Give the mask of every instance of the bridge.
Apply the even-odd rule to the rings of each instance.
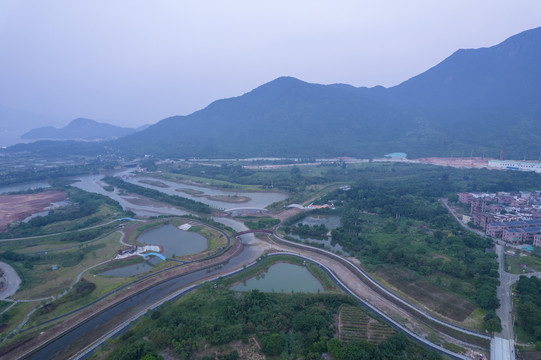
[[[250,230],[239,232],[231,236],[235,237],[247,234],[254,233],[263,233],[272,235],[273,233],[273,231],[269,230],[261,230],[253,229],[255,230]]]
[[[145,260],[150,256],[155,256],[161,259],[162,260],[166,260],[166,257],[163,255],[158,253],[152,252],[151,253],[139,254],[138,255],[142,256]]]

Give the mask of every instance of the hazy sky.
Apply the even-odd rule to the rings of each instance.
[[[157,0],[152,1],[118,0],[0,0],[0,106],[31,112],[52,119],[50,125],[66,125],[72,118],[81,117],[133,127],[146,123],[154,123],[167,116],[188,114],[204,107],[216,99],[238,96],[277,77],[286,75],[316,83],[346,83],[356,86],[395,85],[430,68],[460,48],[475,48],[492,46],[519,32],[541,25],[541,0],[456,0],[302,1],[288,0],[207,1]]]

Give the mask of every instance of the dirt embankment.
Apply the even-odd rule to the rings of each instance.
[[[0,231],[5,231],[8,224],[14,221],[21,221],[35,213],[42,211],[53,203],[67,199],[67,193],[60,191],[46,191],[40,193],[30,194],[8,195],[0,195]]]

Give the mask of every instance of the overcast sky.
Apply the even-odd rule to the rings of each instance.
[[[86,117],[99,121],[132,127],[154,122],[171,115],[185,115],[202,108],[217,99],[238,96],[277,77],[287,75],[309,82],[326,84],[345,83],[357,86],[393,86],[432,67],[460,48],[475,48],[492,46],[521,31],[541,26],[541,0],[405,0],[353,1],[284,0],[208,1],[156,0],[152,1],[118,0],[25,0],[0,0],[0,106],[39,114],[51,119],[49,125],[63,126],[76,117]]]

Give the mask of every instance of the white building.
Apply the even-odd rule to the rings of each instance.
[[[533,171],[541,174],[541,162],[533,162],[510,160],[489,160],[488,165],[489,168],[494,168],[514,170],[529,171]]]

